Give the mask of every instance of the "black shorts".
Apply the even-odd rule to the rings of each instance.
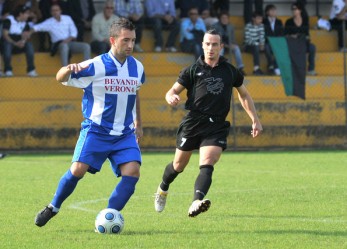
[[[189,112],[183,119],[179,126],[177,133],[176,147],[183,151],[191,151],[195,149],[198,149],[203,146],[218,146],[225,150],[227,146],[227,137],[229,133],[230,126],[230,122],[226,121],[225,122],[225,118],[210,116]]]

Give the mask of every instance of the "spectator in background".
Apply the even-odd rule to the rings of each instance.
[[[52,5],[57,4],[61,7],[62,13],[63,14],[67,14],[68,6],[67,7],[68,2],[63,0],[40,0],[39,3],[39,8],[41,12],[42,16],[39,22],[42,22],[51,17],[51,9]],[[49,36],[46,32],[40,32],[38,33],[39,43],[39,51],[41,52],[45,52],[49,51],[49,47],[51,46],[51,42]],[[48,41],[48,49],[46,46],[46,38]]]
[[[23,5],[27,7],[30,11],[29,10],[29,15],[28,22],[30,23],[34,23],[38,22],[41,18],[41,12],[39,8],[38,1],[36,0],[6,0],[4,3],[4,13],[11,14],[16,10],[18,6]]]
[[[49,32],[52,43],[51,50],[51,55],[54,56],[59,50],[61,61],[62,66],[65,66],[69,64],[70,55],[76,53],[83,53],[84,60],[90,59],[91,53],[91,49],[89,43],[75,41],[77,37],[77,29],[71,17],[67,15],[61,15],[62,11],[59,5],[55,4],[51,6],[51,13],[52,17],[48,19],[41,23],[37,24],[33,26],[33,31],[37,32]]]
[[[271,4],[270,4],[265,7],[265,17],[263,21],[265,32],[265,36],[266,40],[265,45],[265,53],[267,60],[268,64],[268,68],[269,74],[271,74],[280,75],[280,71],[278,67],[277,63],[275,59],[269,42],[267,38],[268,37],[274,37],[283,36],[284,34],[284,29],[283,24],[281,20],[277,18],[277,14],[275,5]]]
[[[154,52],[161,52],[162,50],[163,43],[162,30],[165,29],[169,30],[169,35],[165,47],[167,52],[177,52],[177,49],[175,47],[176,39],[178,35],[180,30],[180,26],[179,22],[176,18],[176,12],[174,2],[174,0],[146,0],[145,4],[146,4],[147,15],[150,23],[153,30],[155,42],[155,47]]]
[[[308,75],[316,75],[315,68],[315,59],[316,49],[315,45],[311,43],[309,33],[309,20],[304,18],[302,15],[303,6],[298,2],[296,2],[291,5],[293,16],[287,20],[286,21],[284,30],[284,34],[292,37],[300,39],[301,38],[305,38],[306,40],[306,44],[308,56]]]
[[[143,30],[144,28],[144,8],[142,2],[142,0],[115,0],[115,15],[129,19],[135,26],[136,28],[135,33],[136,31],[136,40],[134,48],[135,53],[136,52],[144,52],[140,45],[141,43]]]
[[[68,0],[67,3],[68,10],[67,14],[70,15],[74,22],[78,31],[77,40],[81,42],[85,40],[84,39],[85,30],[91,30],[91,21],[95,14],[95,9],[93,0]]]
[[[251,22],[246,24],[245,29],[245,37],[244,41],[245,45],[245,51],[249,53],[252,53],[253,57],[253,63],[254,67],[253,72],[254,75],[262,75],[264,74],[262,70],[260,68],[260,52],[264,51],[265,41],[265,35],[264,26],[262,22],[263,21],[263,17],[261,13],[259,12],[254,12],[252,15],[252,20]]]
[[[345,22],[345,27],[347,30],[347,20],[346,22],[347,16],[346,12],[347,10],[347,0],[333,0],[329,18],[329,21],[331,25],[331,28],[337,30],[338,34],[338,45],[339,49],[341,52],[346,51],[345,46],[345,44],[343,44],[343,22]]]
[[[13,15],[9,15],[4,21],[3,26],[3,45],[2,43],[4,64],[5,76],[9,77],[13,76],[11,61],[12,54],[21,53],[25,52],[27,64],[27,76],[34,77],[38,76],[35,69],[34,60],[34,49],[32,44],[29,39],[30,39],[30,27],[28,21],[30,14],[30,8],[24,5],[20,5],[13,11]]]
[[[221,49],[221,54],[222,56],[226,53],[232,52],[234,56],[236,61],[237,67],[242,74],[245,75],[244,69],[243,71],[244,66],[242,58],[241,51],[235,40],[235,36],[234,27],[230,22],[229,20],[229,16],[228,12],[221,12],[218,23],[212,26],[212,28],[216,29],[221,35],[222,39],[222,42],[224,46],[222,50]]]
[[[261,13],[259,14],[263,15],[263,0],[244,0],[244,9],[243,7],[244,13],[244,20],[245,24],[247,24],[251,22],[253,18],[252,19],[252,15],[254,12]],[[253,7],[254,4],[254,9]]]
[[[95,15],[92,20],[92,34],[93,40],[91,43],[91,51],[97,54],[102,54],[107,52],[110,50],[110,46],[109,37],[110,37],[109,32],[111,25],[113,22],[118,20],[118,18],[114,13],[114,0],[106,0],[103,9],[103,11]]]
[[[204,10],[209,10],[210,8],[208,0],[188,0],[190,1],[184,0],[176,0],[175,7],[176,5],[176,9],[179,9],[179,17],[182,18],[180,19],[189,17],[188,12],[189,14],[190,9],[194,7],[198,9],[198,14],[201,15]]]
[[[209,9],[205,9],[207,10],[203,10],[201,14],[201,18],[202,18],[205,24],[207,30],[209,30],[212,26],[218,22],[218,18],[217,17],[213,17],[209,14],[211,13]]]
[[[182,19],[181,26],[180,44],[182,52],[190,53],[194,54],[196,59],[201,55],[203,54],[202,43],[204,34],[206,31],[206,27],[203,20],[199,17],[198,10],[198,9],[193,7],[189,11],[189,18]]]

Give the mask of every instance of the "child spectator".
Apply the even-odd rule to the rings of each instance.
[[[203,20],[199,17],[198,10],[197,8],[191,8],[188,14],[189,14],[189,18],[186,18],[182,20],[181,25],[181,29],[180,44],[182,52],[190,53],[194,54],[196,59],[201,55],[203,54],[202,43],[204,34],[206,31],[206,27]]]
[[[243,75],[245,75],[244,69],[243,71],[244,66],[242,58],[241,51],[235,40],[234,27],[230,22],[229,20],[229,16],[228,12],[221,12],[218,23],[212,26],[212,28],[215,28],[222,36],[222,43],[224,44],[224,48],[221,55],[224,55],[225,53],[232,52],[235,57],[236,63],[238,68]]]
[[[265,54],[267,59],[268,65],[268,70],[269,74],[271,74],[280,75],[280,71],[278,67],[277,63],[275,59],[269,42],[267,38],[268,37],[274,37],[283,36],[284,34],[284,29],[283,24],[281,20],[277,18],[277,14],[275,5],[271,4],[270,4],[265,7],[265,17],[263,21],[265,32],[266,41],[265,44]]]
[[[29,39],[30,39],[30,27],[28,21],[30,14],[30,8],[24,5],[20,5],[13,11],[13,15],[9,15],[5,20],[3,24],[3,56],[4,64],[5,76],[9,77],[13,76],[11,61],[12,54],[22,53],[25,52],[27,64],[27,76],[34,77],[38,76],[35,69],[34,60],[34,49],[32,44]]]
[[[175,47],[176,39],[178,35],[180,30],[180,26],[179,22],[176,18],[176,12],[174,2],[174,0],[146,0],[145,4],[146,4],[147,15],[150,23],[153,30],[155,43],[155,47],[154,52],[161,52],[162,50],[163,43],[162,30],[165,29],[169,30],[169,35],[166,44],[166,51],[171,52],[177,52],[177,49]]]
[[[263,20],[262,14],[259,12],[254,12],[252,15],[252,20],[251,22],[246,24],[245,29],[245,37],[244,41],[245,45],[245,51],[249,53],[252,53],[253,57],[253,63],[254,67],[253,72],[254,75],[262,75],[264,74],[262,70],[260,68],[260,51],[264,51],[265,41],[265,35],[264,26],[262,22]]]

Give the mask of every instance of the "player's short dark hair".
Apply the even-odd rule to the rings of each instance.
[[[136,29],[135,28],[134,24],[128,19],[126,18],[119,18],[119,19],[115,21],[112,23],[109,31],[110,37],[117,37],[120,33],[122,29],[126,29],[131,31]]]
[[[221,33],[216,30],[216,29],[213,28],[208,30],[205,32],[205,34],[216,35],[220,36],[220,40],[222,41],[222,37]]]

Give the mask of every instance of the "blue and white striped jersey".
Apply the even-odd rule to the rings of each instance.
[[[83,115],[86,120],[99,127],[100,132],[104,132],[108,134],[120,136],[134,131],[134,121],[136,118],[136,92],[145,81],[145,77],[144,68],[141,62],[131,56],[127,57],[126,61],[121,65],[110,51],[94,58],[81,63],[83,66],[86,65],[86,69],[76,74],[72,73],[68,81],[62,84],[79,88],[83,88],[84,94],[82,101],[82,109]]]

